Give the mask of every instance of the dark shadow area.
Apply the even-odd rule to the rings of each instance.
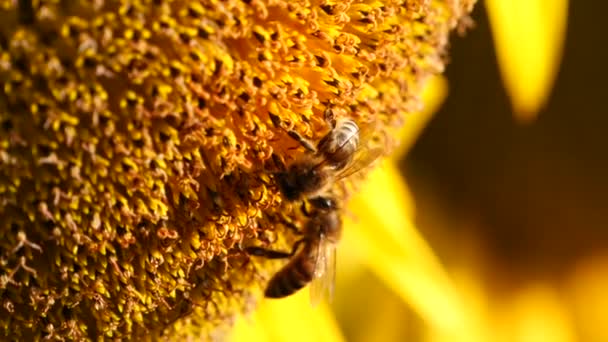
[[[480,237],[486,251],[511,267],[558,273],[580,256],[608,249],[608,113],[606,101],[608,97],[608,47],[604,24],[608,3],[596,1],[573,1],[570,5],[570,18],[563,62],[552,96],[536,122],[529,125],[519,125],[513,118],[509,101],[501,82],[485,10],[481,3],[476,9],[474,15],[477,26],[463,38],[452,37],[451,60],[446,75],[450,85],[448,98],[404,162],[407,176],[417,198],[420,226],[425,227],[425,212],[431,209],[424,199],[430,189],[433,199],[439,199],[448,216],[466,212],[479,217],[479,223],[473,232],[458,231],[467,228],[443,227],[448,230],[423,232],[433,244],[447,243],[446,236],[470,233]]]

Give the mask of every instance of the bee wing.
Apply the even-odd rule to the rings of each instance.
[[[351,162],[336,175],[336,180],[347,177],[369,166],[382,155],[386,152],[386,146],[383,144],[382,137],[377,129],[377,123],[375,124],[370,124],[359,130],[359,141],[357,150],[355,151]]]
[[[324,276],[327,280],[326,284],[330,302],[333,298],[335,290],[336,268],[336,260],[337,250],[335,244],[328,244],[328,248],[327,255],[328,256],[327,265],[326,275]]]
[[[336,173],[334,176],[336,180],[347,177],[372,164],[379,156],[383,154],[386,148],[382,143],[376,127],[378,126],[377,122],[375,123],[371,123],[362,129],[357,125],[355,125],[356,131],[350,131],[350,135],[342,140],[342,144],[337,149],[334,153],[350,145],[352,139],[357,139],[357,148],[354,152],[351,160],[346,167]],[[330,161],[326,159],[322,159],[314,168],[321,168],[326,166]]]
[[[315,306],[327,296],[330,301],[333,297],[335,280],[335,275],[336,249],[334,244],[326,242],[319,243],[315,265],[315,274],[310,286],[310,295],[311,305]]]
[[[353,158],[352,162],[347,165],[344,169],[340,171],[336,177],[336,180],[344,178],[349,176],[369,166],[380,156],[385,152],[385,148],[378,146],[374,147],[368,148],[363,147],[358,149]]]

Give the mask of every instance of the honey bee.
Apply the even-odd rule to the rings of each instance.
[[[270,279],[265,291],[265,298],[283,298],[295,293],[311,282],[311,301],[313,305],[319,302],[325,294],[333,297],[335,274],[336,246],[340,239],[342,227],[341,221],[335,200],[328,197],[316,197],[307,201],[312,205],[313,211],[304,213],[310,217],[304,227],[301,238],[295,242],[291,252],[285,252],[266,249],[259,247],[247,247],[247,252],[252,255],[275,259],[292,258],[289,262]]]
[[[383,148],[379,146],[372,147],[364,146],[369,135],[362,136],[358,125],[352,119],[343,119],[335,124],[334,128],[323,137],[315,147],[293,130],[288,134],[306,148],[309,152],[293,163],[286,169],[276,174],[277,182],[280,190],[287,200],[294,201],[298,199],[315,197],[326,191],[328,186],[337,180],[348,176],[371,164],[382,153]]]
[[[291,253],[266,249],[259,247],[250,247],[246,249],[249,254],[274,259],[290,258],[289,262],[271,278],[265,291],[265,296],[269,298],[282,298],[293,294],[311,282],[311,303],[316,304],[326,292],[332,298],[335,275],[336,246],[341,236],[342,224],[335,199],[320,194],[326,194],[329,186],[335,181],[348,176],[371,164],[384,150],[379,146],[369,148],[367,139],[372,135],[362,134],[356,122],[350,119],[343,119],[338,121],[328,133],[315,146],[294,131],[287,132],[309,152],[275,175],[279,189],[286,199],[290,201],[304,200],[302,210],[308,218],[301,233],[303,237],[294,243]],[[310,204],[312,211],[306,211],[306,203]]]

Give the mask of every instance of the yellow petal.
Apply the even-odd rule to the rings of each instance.
[[[479,273],[479,268],[474,265],[466,265],[455,268],[449,270],[458,292],[462,299],[466,304],[469,316],[468,317],[469,325],[471,329],[466,332],[466,335],[461,335],[461,341],[472,342],[483,342],[495,340],[495,334],[488,322],[488,295],[481,277]],[[424,340],[430,342],[454,341],[454,337],[445,334],[444,332],[438,331],[430,327],[426,330]]]
[[[517,292],[513,297],[509,296],[506,300],[499,300],[500,304],[496,311],[496,325],[494,331],[498,337],[497,342],[534,342],[538,341],[557,342],[572,342],[576,340],[571,317],[564,305],[558,292],[551,285],[539,283],[531,285]]]
[[[259,342],[266,342],[270,341],[269,336],[266,334],[264,322],[260,320],[260,315],[255,313],[250,316],[244,317],[239,317],[230,333],[229,341],[234,342],[254,341]]]
[[[433,114],[436,113],[446,96],[448,87],[447,82],[443,76],[438,75],[429,79],[423,91],[422,98],[423,107],[420,112],[408,114],[404,125],[398,133],[399,139],[399,146],[393,153],[394,158],[399,158],[406,154],[412,146],[426,125],[430,120]]]
[[[503,80],[508,91],[517,117],[520,121],[529,121],[534,119],[537,113],[546,102],[560,64],[567,20],[568,0],[486,0],[486,6],[494,38],[495,46]]]
[[[605,294],[608,287],[608,254],[604,254],[585,258],[578,262],[567,283],[567,291],[566,295],[571,307],[571,311],[577,322],[581,341],[608,341],[608,315],[606,314],[608,306],[608,298]]]
[[[396,293],[419,313],[425,321],[435,328],[455,336],[464,336],[469,329],[467,318],[469,315],[457,294],[451,281],[430,248],[419,234],[410,219],[412,203],[408,190],[400,179],[399,170],[391,163],[387,163],[371,173],[363,189],[352,201],[349,208],[358,216],[353,220],[346,220],[344,231],[343,245],[349,245],[350,249],[356,250],[358,257],[366,265]]]
[[[308,290],[304,289],[296,294],[280,300],[264,300],[250,317],[240,318],[233,330],[230,341],[234,342],[249,341],[260,341],[277,342],[288,341],[293,342],[326,341],[330,342],[335,341],[339,342],[344,340],[332,314],[328,307],[323,303],[313,308],[310,303]]]

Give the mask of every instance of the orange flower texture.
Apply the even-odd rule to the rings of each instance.
[[[315,201],[305,198],[287,199],[278,180],[281,171],[309,155],[323,137],[333,134],[344,122],[354,122],[362,151],[381,143],[383,156],[391,152],[398,131],[407,115],[419,109],[422,90],[430,76],[443,72],[449,32],[466,24],[473,0],[352,1],[302,0],[227,0],[223,1],[103,0],[71,1],[37,0],[0,0],[0,236],[0,337],[16,340],[62,339],[85,340],[141,338],[179,340],[186,338],[221,339],[237,314],[251,310],[278,266],[248,252],[252,247],[289,251],[298,238],[292,228],[305,226]],[[364,178],[365,172],[329,184],[324,188],[341,208]]]

